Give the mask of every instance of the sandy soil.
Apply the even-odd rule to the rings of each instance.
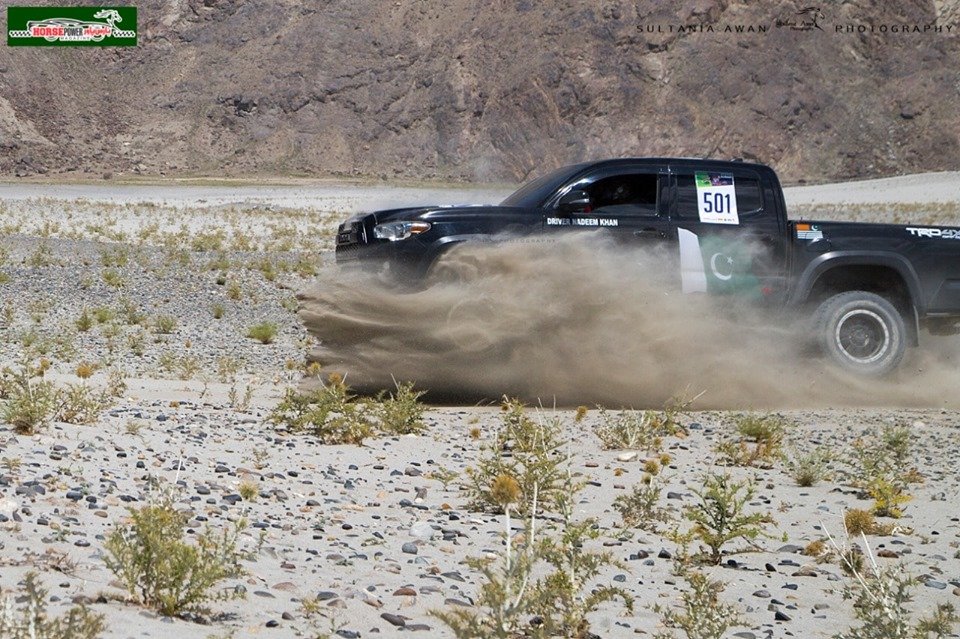
[[[391,203],[497,201],[502,190],[416,188],[321,184],[264,187],[0,184],[0,271],[8,277],[0,286],[0,365],[15,366],[25,353],[51,360],[50,378],[59,384],[76,383],[77,362],[95,363],[99,370],[86,384],[104,386],[110,371],[119,371],[129,387],[92,425],[50,424],[31,437],[0,424],[0,588],[14,593],[27,570],[39,570],[55,614],[82,600],[107,617],[107,637],[319,636],[332,631],[343,637],[396,636],[419,629],[424,636],[453,636],[428,611],[472,602],[480,580],[463,559],[502,551],[502,517],[469,510],[455,479],[448,487],[435,478],[441,468],[460,473],[475,463],[499,426],[498,410],[490,406],[436,407],[427,412],[425,435],[368,439],[363,446],[325,446],[306,436],[290,435],[264,420],[285,390],[299,382],[305,352],[316,345],[295,314],[293,295],[319,277],[336,277],[329,267],[330,231],[346,214]],[[871,549],[886,551],[885,565],[903,564],[918,579],[912,608],[926,611],[939,602],[960,603],[960,484],[956,476],[960,414],[950,397],[926,396],[910,401],[890,393],[871,407],[796,406],[780,412],[791,421],[788,449],[822,447],[836,453],[829,480],[799,489],[780,461],[765,469],[722,466],[715,444],[734,433],[730,412],[692,412],[680,418],[689,436],[667,438],[663,445],[673,458],[662,476],[663,503],[680,527],[704,472],[712,469],[755,481],[757,492],[748,508],[772,515],[771,538],[707,571],[727,584],[722,599],[739,607],[745,620],[729,637],[829,637],[853,624],[852,606],[840,596],[849,580],[836,563],[818,563],[798,551],[827,532],[841,537],[845,509],[870,507],[850,483],[852,442],[886,425],[904,425],[913,435],[908,463],[923,475],[892,535],[870,537]],[[104,537],[133,508],[155,497],[154,479],[175,487],[178,506],[189,513],[191,531],[247,518],[243,547],[258,549],[245,578],[226,584],[247,594],[245,600],[220,603],[199,620],[169,619],[112,597],[121,593],[102,559]],[[625,567],[605,571],[596,582],[624,587],[638,599],[633,615],[606,605],[592,616],[592,630],[602,637],[651,636],[662,627],[652,604],[676,604],[683,585],[671,572],[676,546],[664,536],[625,529],[611,503],[641,479],[644,455],[621,461],[622,451],[603,450],[593,431],[602,418],[595,409],[576,427],[570,409],[557,412],[569,438],[573,468],[587,480],[575,516],[598,518],[598,547],[610,551]],[[831,203],[840,193],[848,202],[895,203],[897,215],[909,215],[912,206],[960,203],[956,175],[934,174],[850,184],[788,189],[788,202],[801,206]],[[266,321],[277,326],[276,341],[266,345],[245,337],[251,325]],[[246,479],[261,488],[254,500],[239,499],[238,488]],[[307,616],[301,602],[317,598],[323,615]],[[177,319],[170,331],[157,331],[162,316]],[[946,375],[955,374],[955,360],[944,358]],[[870,209],[871,220],[886,221],[885,213]],[[93,325],[79,330],[85,308]]]

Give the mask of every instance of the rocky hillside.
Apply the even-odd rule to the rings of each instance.
[[[774,26],[778,19],[800,24],[812,17],[799,2],[560,0],[556,2],[443,0],[322,0],[140,0],[140,46],[129,49],[0,48],[0,176],[69,173],[91,175],[322,175],[517,180],[540,168],[606,155],[706,155],[753,158],[774,164],[788,180],[818,180],[954,168],[960,164],[960,24],[957,0],[858,1],[823,5],[814,30]],[[943,27],[942,32],[889,32],[905,25]],[[679,24],[697,28],[680,34]]]

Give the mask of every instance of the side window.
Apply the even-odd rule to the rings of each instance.
[[[640,215],[655,216],[657,212],[658,174],[638,174],[624,174],[601,178],[586,188],[591,200],[593,214],[614,215]]]
[[[738,175],[734,174],[734,190],[736,198],[738,215],[742,217],[760,214],[763,210],[763,200],[760,185],[758,178]],[[699,218],[698,197],[694,175],[678,175],[677,179],[678,215],[682,218]]]

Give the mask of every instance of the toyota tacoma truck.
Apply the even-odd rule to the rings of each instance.
[[[430,206],[384,210],[352,217],[339,226],[336,241],[336,262],[388,272],[405,280],[423,280],[444,253],[460,243],[531,234],[567,233],[585,229],[601,230],[638,247],[667,244],[670,255],[677,257],[678,288],[684,292],[745,295],[763,304],[812,321],[812,337],[835,364],[862,375],[877,376],[892,372],[900,363],[908,346],[918,346],[921,333],[954,334],[960,322],[960,228],[789,219],[776,171],[762,164],[701,159],[645,158],[597,161],[564,167],[527,183],[496,206]]]

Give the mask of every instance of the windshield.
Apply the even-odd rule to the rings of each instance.
[[[527,183],[522,186],[502,202],[501,206],[508,206],[528,208],[534,208],[542,206],[546,199],[578,172],[590,163],[583,163],[560,168]]]

